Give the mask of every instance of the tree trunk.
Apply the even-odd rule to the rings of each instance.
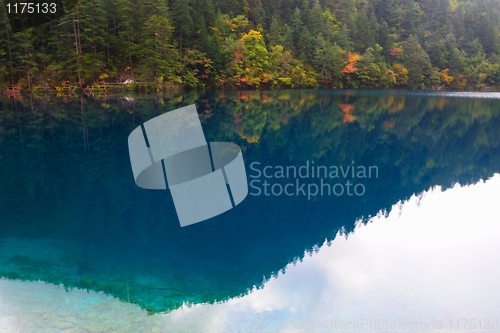
[[[128,42],[129,52],[129,56],[130,68],[132,72],[132,60],[131,45],[130,36],[129,27],[127,24],[127,32]]]
[[[76,21],[74,15],[73,17],[73,25],[74,31],[75,43],[76,51],[77,55],[79,53],[78,44],[78,40],[76,30]]]
[[[182,31],[180,34],[180,61],[182,64]]]
[[[107,54],[107,59],[109,63],[110,61],[110,57],[109,46],[110,42],[109,33],[109,24],[107,21],[107,25],[106,38]]]
[[[44,38],[43,29],[42,31],[42,46],[43,62],[43,66],[45,72],[46,69],[46,62],[45,53]]]
[[[14,85],[15,84],[13,76],[13,68],[12,57],[10,40],[10,36],[8,26],[8,21],[9,23],[8,17],[6,11],[5,13],[5,17],[6,21],[5,25],[6,25],[7,43],[9,55],[10,68],[12,85]]]
[[[182,31],[180,34],[180,57],[181,69],[180,76],[182,82],[183,76],[183,69],[182,62],[183,64],[182,49]]]
[[[83,87],[83,82],[84,80],[81,74],[81,64],[82,46],[80,32],[80,24],[79,11],[79,7],[77,6],[77,30],[78,38],[79,58],[79,69],[80,67],[79,74],[79,85],[82,90]]]
[[[74,15],[73,17],[73,24],[75,40],[75,44],[78,61],[78,74],[79,84],[80,88],[83,88],[83,84],[81,74],[80,67],[80,51],[78,43],[78,38],[77,34],[76,21]]]
[[[77,8],[77,29],[78,39],[79,53],[81,56],[82,52],[82,46],[80,32],[80,23],[79,12],[79,8],[77,5],[76,9]]]
[[[31,91],[31,81],[29,63],[29,58],[27,48],[27,42],[28,44],[26,37],[26,33],[23,34],[24,38],[24,45],[26,60],[27,63],[26,68],[28,82],[28,86],[30,93]]]
[[[95,14],[94,9],[95,5],[94,0],[92,2],[92,24],[93,42],[94,56],[96,55],[96,51],[95,34],[95,19],[94,21]]]

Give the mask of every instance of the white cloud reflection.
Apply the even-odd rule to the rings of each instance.
[[[359,224],[347,239],[339,234],[330,245],[324,244],[318,251],[295,265],[290,264],[283,273],[268,281],[262,290],[255,290],[249,295],[223,304],[205,305],[179,309],[168,314],[148,317],[143,313],[133,315],[129,305],[106,298],[102,293],[95,296],[95,303],[101,297],[105,303],[116,302],[115,311],[108,314],[103,306],[100,316],[109,316],[125,325],[128,321],[141,324],[145,331],[159,330],[163,332],[301,332],[296,328],[299,320],[305,326],[337,322],[338,327],[344,323],[365,319],[377,323],[388,321],[398,325],[425,322],[428,329],[402,329],[398,332],[457,332],[456,327],[451,331],[449,319],[458,320],[463,328],[464,319],[476,319],[476,330],[464,329],[458,332],[500,332],[500,326],[494,330],[493,319],[500,320],[500,227],[500,174],[489,180],[467,187],[458,187],[442,192],[437,188],[424,194],[421,198],[413,197],[400,208],[396,205],[389,215],[376,217],[368,225]],[[66,295],[59,305],[70,304],[80,316],[89,314],[87,309],[67,301],[68,297],[73,297],[61,288],[49,285],[29,289],[26,282],[0,280],[0,309],[9,309],[10,313],[20,313],[19,309],[29,307],[29,301],[16,301],[19,297],[7,297],[19,289],[28,288],[30,297],[36,298],[36,292]],[[367,329],[350,329],[345,332],[391,332],[390,328],[371,330]],[[432,329],[433,321],[443,319],[443,329]],[[340,329],[317,329],[313,331],[339,332],[344,331]],[[17,328],[12,324],[2,326],[6,331]],[[39,303],[32,306],[37,309],[44,306]],[[484,330],[487,319],[491,328]],[[19,320],[20,314],[8,320]],[[0,311],[0,331],[3,317]],[[72,329],[79,331],[78,324]],[[84,297],[76,293],[74,297]],[[482,330],[478,325],[481,319]]]

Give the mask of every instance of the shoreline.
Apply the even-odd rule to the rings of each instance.
[[[154,84],[143,83],[135,84],[121,84],[107,84],[91,86],[81,89],[77,86],[61,87],[36,87],[30,91],[26,89],[20,89],[19,87],[4,89],[0,89],[0,98],[5,97],[10,98],[30,96],[37,97],[76,97],[85,96],[92,97],[119,96],[128,93],[180,93],[192,91],[220,91],[243,92],[272,91],[286,90],[289,91],[298,91],[302,90],[313,91],[330,91],[334,92],[347,91],[354,92],[357,94],[364,94],[367,92],[389,92],[397,95],[401,93],[413,95],[418,95],[421,93],[432,93],[437,95],[452,94],[479,94],[500,93],[500,87],[486,87],[480,90],[456,90],[438,89],[430,87],[425,89],[360,89],[344,88],[340,89],[334,88],[315,88],[299,87],[295,88],[285,87],[261,88],[257,89],[247,89],[227,87],[209,87],[198,89],[187,89],[183,87],[160,87]],[[451,97],[468,97],[466,96],[448,96]]]

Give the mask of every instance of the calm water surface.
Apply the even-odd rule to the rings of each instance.
[[[185,331],[187,326],[195,331],[311,331],[330,331],[358,323],[353,330],[389,331],[392,327],[372,327],[381,323],[412,326],[426,324],[428,330],[474,329],[461,319],[481,320],[480,331],[500,330],[500,301],[496,298],[500,273],[500,211],[497,203],[500,182],[500,140],[500,97],[496,94],[462,94],[427,92],[282,91],[220,92],[70,98],[53,97],[0,100],[0,325],[7,331],[22,328],[27,331],[76,329],[83,332],[101,328],[112,318],[114,325],[103,331]],[[169,191],[145,191],[134,184],[126,141],[133,128],[158,115],[189,104],[196,104],[207,141],[231,141],[242,147],[251,194],[232,211],[192,226],[180,228]],[[281,176],[280,168],[303,172]]]

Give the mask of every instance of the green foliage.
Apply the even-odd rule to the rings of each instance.
[[[429,57],[427,53],[423,49],[419,43],[417,38],[411,35],[405,43],[403,43],[404,47],[405,66],[408,70],[408,86],[413,89],[422,89],[426,87],[430,82],[431,69],[431,65]]]
[[[142,60],[139,68],[141,80],[146,80],[152,78],[157,79],[161,77],[171,79],[176,75],[175,67],[178,59],[178,52],[172,43],[172,34],[173,28],[169,23],[168,18],[154,15],[145,22],[142,30],[143,34],[140,45],[140,56]]]
[[[197,88],[213,86],[239,88],[304,87],[320,86],[326,88],[406,88],[493,89],[500,85],[500,75],[497,68],[500,56],[500,9],[494,0],[471,1],[463,0],[325,0],[321,1],[291,0],[285,2],[230,0],[173,0],[169,1],[131,0],[83,0],[64,17],[34,29],[12,34],[2,6],[0,16],[0,83],[5,86],[15,84],[31,90],[41,87],[79,86],[83,88],[99,84],[122,82],[128,79],[150,83],[159,87],[183,86],[187,88]],[[349,64],[348,53],[359,58],[359,64],[342,72]],[[448,83],[441,74],[444,69],[453,80]]]

